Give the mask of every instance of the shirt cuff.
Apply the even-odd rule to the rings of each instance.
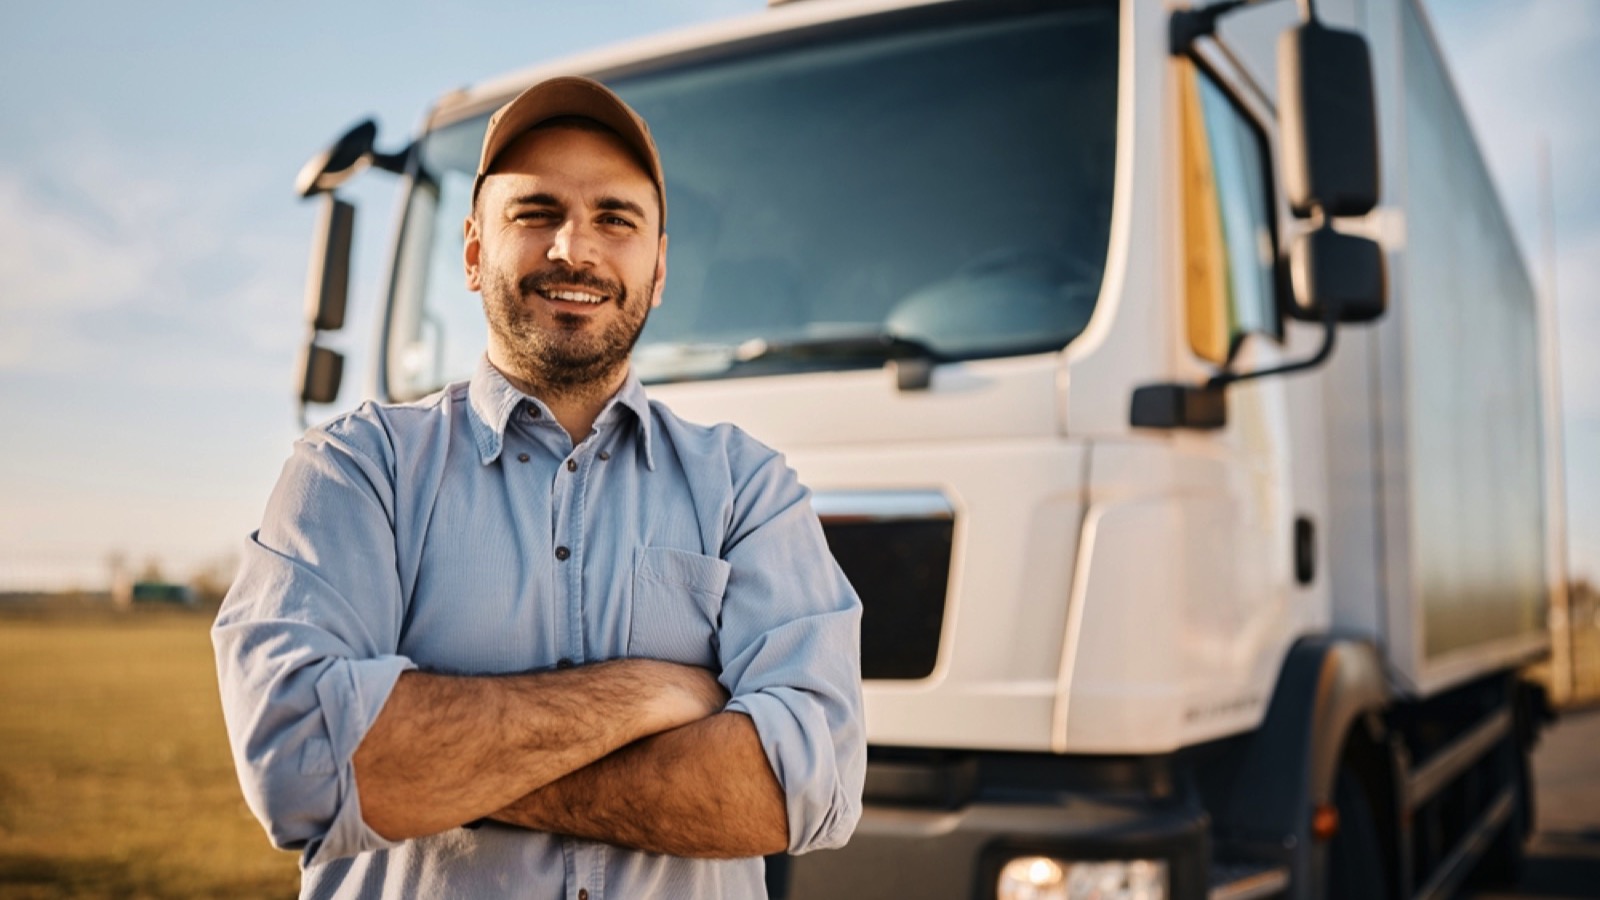
[[[860,814],[859,783],[853,794],[846,788],[844,775],[861,760],[841,759],[841,755],[851,756],[852,735],[834,735],[821,706],[810,693],[789,688],[770,688],[734,697],[724,709],[751,716],[767,758],[785,794],[791,855],[843,845],[850,835]]]
[[[362,817],[353,761],[353,755],[380,712],[400,675],[417,665],[403,656],[387,655],[366,660],[341,660],[323,673],[315,685],[335,772],[338,797],[333,819],[324,837],[308,843],[302,857],[302,866],[307,867],[368,851],[396,847],[402,842],[388,840],[370,828]]]

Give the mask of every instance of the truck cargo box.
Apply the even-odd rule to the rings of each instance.
[[[1529,274],[1425,16],[1410,3],[1369,6],[1367,27],[1380,84],[1401,87],[1379,95],[1384,201],[1368,224],[1387,247],[1390,312],[1374,329],[1347,332],[1328,382],[1331,515],[1329,541],[1334,627],[1375,636],[1401,688],[1424,696],[1547,650],[1546,609],[1550,585],[1543,446],[1547,427],[1542,414],[1539,308]]]

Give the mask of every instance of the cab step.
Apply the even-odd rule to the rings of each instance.
[[[1289,886],[1289,868],[1283,864],[1213,861],[1210,872],[1209,900],[1255,900],[1281,896]]]

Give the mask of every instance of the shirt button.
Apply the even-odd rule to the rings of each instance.
[[[578,466],[577,462],[570,458],[566,463],[566,467],[569,472],[574,472],[577,470]]]
[[[605,461],[610,459],[610,455],[606,450],[602,450],[597,454],[600,461]]]
[[[565,669],[573,667],[574,663],[570,658],[563,657],[557,661],[556,666],[557,669]]]
[[[564,561],[566,560],[571,556],[569,548],[562,546],[558,546],[555,551],[556,559]]]
[[[580,888],[578,895],[578,900],[588,900],[588,893],[587,889]]]
[[[527,408],[529,417],[535,419],[541,418],[541,410],[536,406],[529,404]]]
[[[525,453],[519,453],[517,456],[518,461],[523,463],[527,463],[530,459],[529,454]]]

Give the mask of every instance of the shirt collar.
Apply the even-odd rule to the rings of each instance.
[[[542,402],[516,389],[483,355],[468,385],[471,430],[483,464],[488,466],[498,458],[502,450],[505,430],[511,415],[526,402],[536,403],[548,413]],[[652,420],[648,400],[642,385],[630,367],[625,381],[596,418],[596,427],[602,427],[613,418],[613,407],[620,406],[631,411],[637,420],[646,468],[654,472],[652,441]]]

